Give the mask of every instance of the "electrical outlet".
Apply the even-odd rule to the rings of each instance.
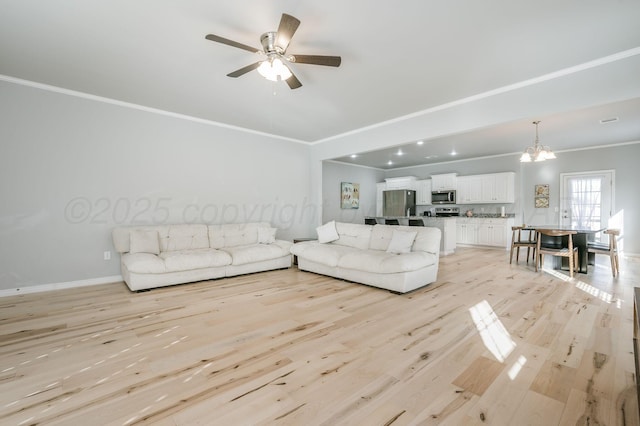
[[[103,259],[106,261],[110,260],[111,258],[111,252],[109,251],[104,251],[103,255]]]

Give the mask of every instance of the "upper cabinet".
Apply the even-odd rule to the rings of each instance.
[[[416,177],[412,176],[405,177],[385,178],[386,184],[386,190],[403,189],[409,189],[413,190],[415,186]]]
[[[431,175],[431,181],[432,191],[451,190],[455,190],[457,185],[457,173],[449,173],[447,174]]]
[[[511,172],[498,173],[481,175],[466,176],[458,178],[457,204],[463,204],[505,203],[513,203],[515,200],[515,173]]]
[[[415,182],[416,198],[416,205],[431,205],[431,201],[432,183],[431,179],[425,179],[423,180],[418,180]]]
[[[482,180],[477,178],[479,176],[463,176],[457,178],[457,195],[456,193],[457,204],[474,204],[482,202]]]
[[[483,199],[491,203],[513,203],[515,199],[515,193],[514,189],[515,185],[515,173],[511,172],[501,173],[483,175],[482,186],[483,184]]]

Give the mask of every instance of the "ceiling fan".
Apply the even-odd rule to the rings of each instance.
[[[277,32],[265,32],[260,38],[262,50],[209,33],[205,38],[212,41],[235,47],[266,56],[266,58],[227,74],[230,77],[237,78],[255,69],[266,78],[273,81],[285,80],[291,89],[300,88],[302,84],[287,66],[287,62],[305,64],[310,64],[339,67],[341,63],[341,56],[307,55],[294,55],[285,53],[289,44],[300,23],[298,19],[283,12]]]

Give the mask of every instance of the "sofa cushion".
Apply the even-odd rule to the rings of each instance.
[[[438,253],[440,249],[441,230],[433,227],[417,227],[390,225],[377,224],[372,226],[371,236],[369,249],[386,251],[393,236],[393,230],[412,232],[418,232],[412,246],[412,251],[425,251],[431,253]]]
[[[386,251],[389,253],[397,254],[410,253],[412,246],[418,232],[410,232],[397,230],[393,230],[392,238]]]
[[[369,247],[367,248],[375,250],[386,251],[392,238],[394,229],[398,228],[395,224],[394,226],[388,225],[374,225],[372,229]]]
[[[337,265],[337,267],[375,273],[399,273],[413,271],[433,265],[437,262],[437,256],[429,253],[421,252],[414,252],[398,255],[384,251],[374,250],[361,250],[356,252],[348,253],[341,257]]]
[[[415,251],[422,251],[432,253],[439,253],[440,249],[440,243],[442,235],[442,231],[440,229],[433,227],[418,227],[418,233],[414,242],[412,250]]]
[[[190,250],[208,248],[209,244],[208,234],[206,225],[198,224],[182,224],[178,225],[170,225],[160,231],[161,247],[161,251],[171,251]],[[166,235],[162,235],[164,230],[166,230]]]
[[[275,228],[258,227],[257,230],[258,239],[258,243],[263,244],[270,244],[275,242],[275,237],[277,229]]]
[[[322,244],[332,242],[337,240],[340,238],[336,229],[336,225],[335,221],[330,221],[323,225],[316,228],[318,238],[318,242]]]
[[[231,264],[231,256],[223,251],[206,248],[204,249],[185,250],[162,252],[159,257],[164,260],[165,266],[167,272],[181,271],[224,266]]]
[[[224,248],[254,244],[258,243],[258,230],[261,228],[271,228],[270,224],[266,222],[256,222],[252,223],[225,224],[215,225],[209,225],[208,230],[210,243],[210,247],[219,249]]]
[[[336,245],[335,243],[323,244],[316,241],[295,243],[291,248],[291,253],[307,260],[331,267],[337,266],[340,258],[346,254],[358,251],[359,250],[349,247]]]
[[[232,260],[232,265],[239,265],[275,259],[291,254],[287,248],[277,244],[255,244],[253,245],[230,247],[222,249],[230,255]]]
[[[361,249],[369,249],[372,227],[371,225],[348,223],[336,222],[336,229],[339,235],[339,239],[334,242],[334,244]]]
[[[130,244],[129,253],[148,253],[158,255],[160,252],[160,248],[159,235],[157,230],[132,230],[130,233]]]
[[[167,273],[164,260],[156,255],[147,253],[128,253],[121,256],[121,261],[128,271],[135,273],[148,274]]]

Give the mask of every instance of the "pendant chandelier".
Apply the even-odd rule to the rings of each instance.
[[[534,121],[533,123],[536,127],[536,135],[534,145],[526,148],[521,157],[519,162],[529,162],[533,161],[537,162],[544,161],[550,159],[555,159],[556,157],[552,150],[548,146],[544,146],[539,143],[538,134],[538,125],[541,121]]]

